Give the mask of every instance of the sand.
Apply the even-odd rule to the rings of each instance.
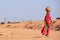
[[[33,29],[22,29],[14,28],[16,29],[10,28],[5,28],[7,29],[1,28],[0,31],[0,40],[60,40],[60,31],[56,31],[52,30],[50,31],[50,35],[47,37],[41,34],[40,31],[40,30],[35,29],[37,30]]]
[[[50,31],[50,33],[48,37],[46,37],[46,36],[41,34],[41,30],[43,26],[44,22],[42,21],[38,21],[36,22],[37,21],[30,23],[32,22],[25,22],[19,23],[15,23],[7,24],[9,23],[4,24],[0,24],[0,40],[60,40],[60,31],[55,31],[55,29]],[[60,20],[56,20],[56,23],[55,21],[53,25],[55,25],[52,27],[57,27],[55,26],[60,25]],[[33,27],[33,29],[29,28],[32,27]]]

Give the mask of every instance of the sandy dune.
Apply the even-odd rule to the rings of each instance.
[[[8,29],[0,29],[0,40],[60,40],[60,31],[57,31],[51,30],[49,37],[47,37],[43,35],[41,35],[40,30],[28,29],[16,29],[18,28],[14,29],[6,28]]]
[[[29,21],[31,22],[27,22],[17,23],[12,23],[8,24],[10,23],[0,24],[0,40],[60,40],[60,31],[55,31],[55,29],[50,31],[50,35],[47,37],[43,35],[40,33],[44,23],[43,21],[35,21],[33,22]],[[55,20],[54,24],[53,25],[54,29],[56,26],[59,27],[56,25],[60,25],[60,20]]]

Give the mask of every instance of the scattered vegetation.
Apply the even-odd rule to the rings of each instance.
[[[60,25],[57,25],[55,28],[56,31],[59,31],[60,29]]]

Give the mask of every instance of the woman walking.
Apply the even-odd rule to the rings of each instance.
[[[50,14],[50,7],[48,7],[47,6],[46,11],[47,12],[44,20],[44,26],[42,30],[41,31],[42,35],[44,35],[48,36],[50,31],[50,28],[53,26]]]

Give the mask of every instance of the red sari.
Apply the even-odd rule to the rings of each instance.
[[[45,20],[44,25],[44,26],[42,30],[41,31],[42,34],[47,36],[48,35],[50,31],[50,27],[52,27],[52,22],[51,17],[49,12],[45,17],[44,22]]]

